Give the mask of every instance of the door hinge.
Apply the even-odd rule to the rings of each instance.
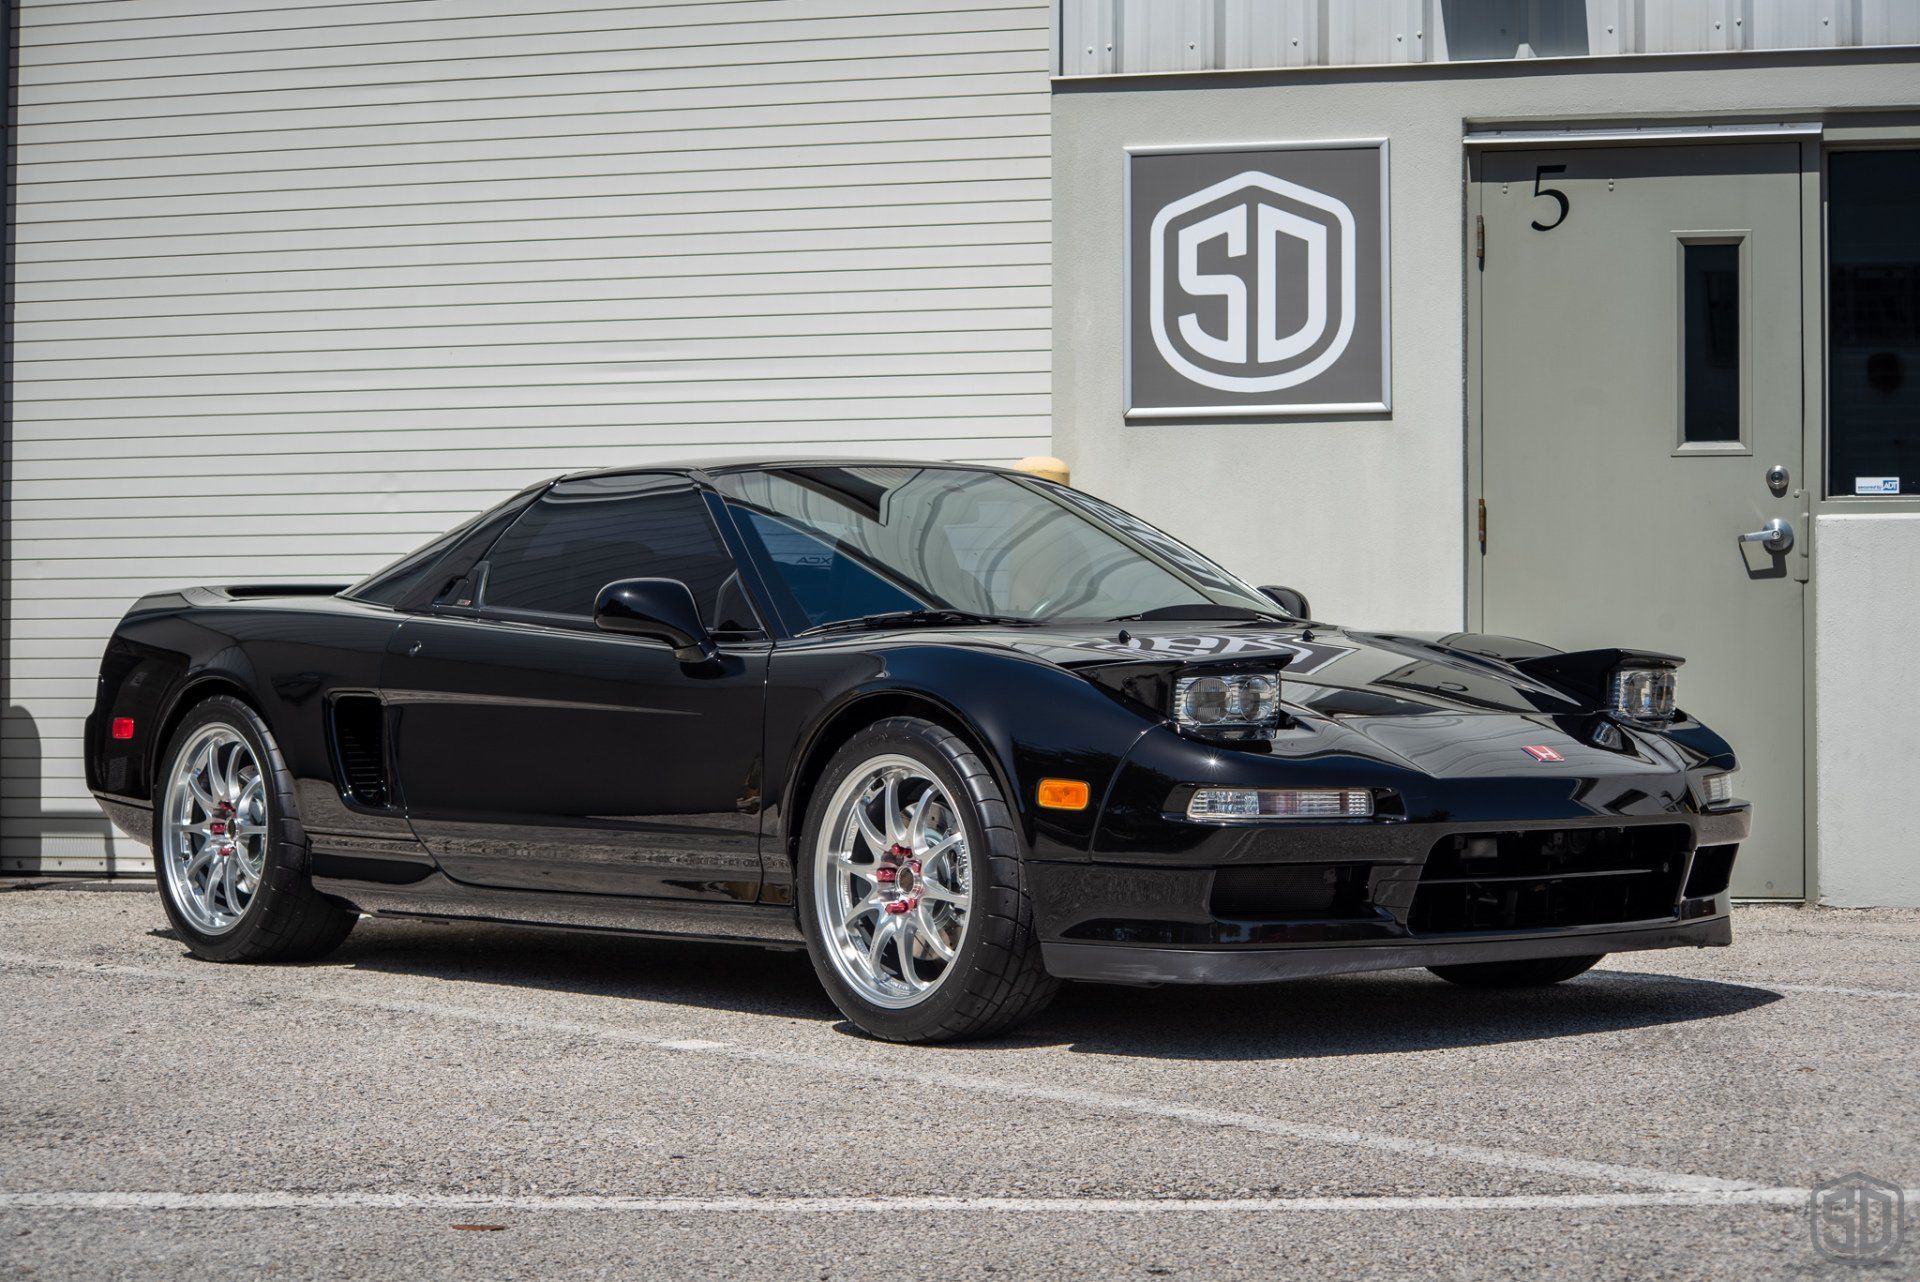
[[[1475,214],[1475,256],[1478,265],[1483,268],[1485,256],[1485,231],[1483,215]]]
[[[1487,540],[1487,503],[1482,497],[1477,503],[1477,530],[1479,549],[1482,554],[1486,552]]]

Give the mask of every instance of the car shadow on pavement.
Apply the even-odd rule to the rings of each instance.
[[[947,1048],[949,1052],[1060,1045],[1082,1053],[1187,1059],[1254,1060],[1404,1053],[1541,1040],[1697,1022],[1734,1015],[1778,1001],[1781,995],[1752,985],[1598,970],[1571,982],[1538,990],[1473,991],[1457,988],[1415,970],[1251,986],[1135,988],[1087,984],[1067,984],[1051,1007],[1004,1037]],[[504,986],[824,1022],[851,1037],[865,1039],[827,1000],[804,953],[730,945],[537,931],[495,926],[366,920],[341,949],[316,967],[337,966],[465,984]]]
[[[506,986],[808,1020],[836,1021],[842,1018],[820,987],[805,952],[752,946],[476,924],[364,919],[340,949],[315,965],[416,976],[464,984]]]
[[[1077,1052],[1187,1059],[1293,1059],[1416,1052],[1542,1040],[1696,1022],[1738,1014],[1778,1001],[1781,995],[1756,986],[1665,976],[1624,975],[1598,969],[1573,981],[1539,989],[1471,990],[1458,988],[1418,971],[1399,971],[1241,987],[1132,989],[1087,985],[1069,986],[1039,1023],[1046,1040],[1064,1042]]]

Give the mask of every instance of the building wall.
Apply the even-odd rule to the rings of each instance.
[[[1638,114],[1742,114],[1870,107],[1912,101],[1917,64],[1909,53],[1888,53],[1815,64],[1632,60],[1591,62],[1542,77],[1523,65],[1320,71],[1201,80],[1063,81],[1054,101],[1055,451],[1073,467],[1075,482],[1215,554],[1245,578],[1300,587],[1324,617],[1369,626],[1442,629],[1461,626],[1465,610],[1464,429],[1465,273],[1462,136],[1467,121],[1610,117],[1630,102]],[[1128,146],[1368,137],[1390,139],[1393,403],[1391,414],[1249,423],[1123,422],[1122,159]]]
[[[1543,0],[1216,0],[1062,0],[1062,73],[1072,75],[1823,48],[1920,43],[1920,6],[1905,0]]]
[[[1001,461],[1047,451],[1049,439],[1049,6],[1045,0],[757,0],[609,5],[600,0],[412,0],[326,5],[228,0],[27,1],[19,6],[16,295],[6,568],[1,869],[142,868],[145,852],[110,833],[84,790],[79,737],[103,640],[139,593],[196,582],[352,579],[542,474],[682,455],[813,450]]]
[[[1920,514],[1824,515],[1817,520],[1816,672],[1817,814],[1820,901],[1845,906],[1920,905],[1920,838],[1915,837],[1912,810],[1916,763],[1920,756],[1920,610]]]
[[[1055,101],[1055,446],[1080,484],[1216,555],[1244,578],[1303,589],[1320,616],[1364,626],[1451,630],[1468,623],[1464,394],[1466,347],[1462,136],[1469,122],[1617,119],[1628,105],[1634,115],[1793,119],[1799,114],[1914,105],[1915,57],[1911,50],[1806,57],[1590,60],[1541,73],[1541,64],[1315,70],[1238,76],[1061,82]],[[1123,418],[1122,163],[1127,146],[1371,137],[1390,139],[1393,412],[1317,421],[1126,423]],[[1816,800],[1819,829],[1812,870],[1823,895],[1838,902],[1920,903],[1910,837],[1902,838],[1891,807],[1910,790],[1891,778],[1913,760],[1896,730],[1920,724],[1920,683],[1893,681],[1901,638],[1910,632],[1918,519],[1891,515],[1820,516],[1813,545]]]

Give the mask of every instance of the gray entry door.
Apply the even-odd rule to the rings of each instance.
[[[1475,158],[1474,209],[1484,220],[1484,257],[1469,263],[1478,284],[1479,470],[1486,525],[1479,586],[1483,629],[1574,649],[1623,644],[1683,655],[1679,702],[1729,739],[1742,762],[1737,791],[1754,803],[1754,832],[1741,854],[1733,888],[1741,896],[1799,898],[1804,892],[1804,757],[1803,604],[1807,561],[1803,507],[1801,180],[1798,143],[1759,143],[1490,151]],[[1777,519],[1793,528],[1789,552],[1738,538]]]

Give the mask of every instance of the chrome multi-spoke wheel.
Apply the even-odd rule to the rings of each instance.
[[[920,762],[901,754],[868,759],[844,779],[829,801],[816,844],[812,882],[816,911],[827,953],[837,973],[861,998],[893,1010],[919,1004],[935,992],[953,967],[965,939],[972,903],[972,880],[964,824],[946,790]]]
[[[239,923],[259,890],[265,873],[268,827],[266,783],[253,749],[236,729],[218,722],[203,726],[186,739],[175,756],[164,792],[160,860],[173,903],[192,926],[207,935],[225,935]]]

